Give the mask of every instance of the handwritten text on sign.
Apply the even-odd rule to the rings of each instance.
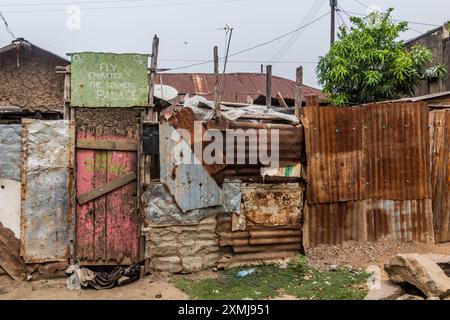
[[[71,105],[77,107],[122,107],[147,106],[148,102],[148,59],[147,55],[137,54],[122,54],[100,53],[85,52],[72,55],[71,76]]]

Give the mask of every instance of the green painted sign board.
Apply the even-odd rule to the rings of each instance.
[[[144,54],[122,54],[84,52],[72,54],[71,71],[71,106],[76,107],[143,107],[148,106],[148,56]]]

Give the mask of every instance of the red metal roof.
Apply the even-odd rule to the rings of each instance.
[[[232,73],[225,74],[224,83],[224,94],[221,101],[246,103],[250,97],[253,100],[261,96],[265,96],[266,86],[266,75],[258,73]],[[209,100],[213,100],[215,78],[214,74],[208,73],[165,73],[156,75],[156,83],[172,86],[178,90],[180,98],[187,94],[203,96]],[[272,98],[277,99],[277,94],[279,91],[285,100],[294,100],[294,94],[295,82],[289,79],[273,76],[272,79]],[[319,95],[320,100],[326,98],[320,90],[303,85],[303,97],[310,95]],[[220,80],[222,82],[222,74]]]

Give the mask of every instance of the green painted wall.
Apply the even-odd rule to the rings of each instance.
[[[102,53],[84,52],[72,55],[71,74],[71,106],[78,107],[123,107],[148,106],[148,56],[143,54],[122,54]]]

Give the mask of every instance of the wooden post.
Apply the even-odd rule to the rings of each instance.
[[[216,118],[220,120],[221,118],[220,94],[219,91],[219,66],[218,47],[214,46],[213,52],[214,60],[214,72],[215,76],[214,95],[214,109]]]
[[[303,76],[303,67],[301,66],[296,69],[296,75],[295,96],[295,113],[294,113],[297,118],[300,118],[300,110],[302,106],[302,96]]]
[[[68,65],[65,70],[64,87],[64,100],[63,119],[65,120],[69,120],[70,118],[70,99],[71,95],[70,90],[71,77],[70,70],[70,65]]]
[[[154,119],[156,114],[153,109],[154,107],[154,92],[156,72],[158,55],[159,45],[159,38],[155,35],[153,39],[151,60],[150,67],[149,92],[149,104],[147,109],[145,113],[145,117],[141,123],[141,137],[140,150],[142,153],[142,128],[143,122],[152,122],[158,119]],[[143,179],[142,181],[145,186],[149,185],[151,181],[151,156],[145,154],[143,164]]]
[[[272,100],[272,67],[271,65],[267,65],[266,68],[266,105],[267,107],[271,107],[272,105],[271,98]]]

